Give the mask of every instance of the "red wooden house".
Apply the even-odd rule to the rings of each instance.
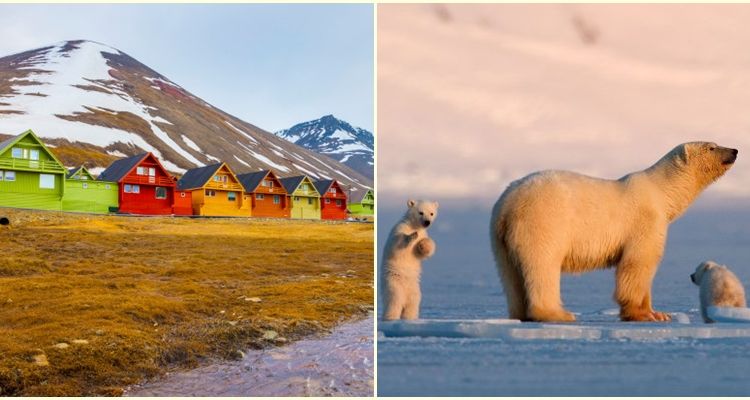
[[[257,217],[268,217],[289,218],[291,206],[290,196],[276,175],[271,170],[263,170],[258,172],[236,175],[245,190],[246,199],[251,201],[250,216]]]
[[[98,176],[100,180],[110,181],[119,183],[119,212],[150,215],[168,215],[173,213],[173,209],[175,197],[176,178],[167,171],[153,154],[149,152],[118,160],[113,163]]]
[[[344,191],[338,182],[334,180],[320,180],[313,183],[321,196],[321,219],[336,220],[342,220],[347,218],[347,197]]]

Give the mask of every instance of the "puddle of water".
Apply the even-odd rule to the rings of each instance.
[[[369,317],[363,320],[342,325],[337,328],[329,335],[319,338],[301,340],[286,346],[263,350],[249,350],[243,360],[216,363],[188,371],[172,373],[160,380],[129,388],[124,396],[342,396],[372,396],[374,391],[373,361],[374,357],[373,342],[374,317]]]

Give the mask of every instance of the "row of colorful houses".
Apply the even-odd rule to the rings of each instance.
[[[95,177],[83,166],[68,170],[31,130],[0,143],[0,206],[98,213],[118,213],[154,215],[248,216],[309,219],[345,219],[350,216],[356,218],[374,215],[374,196],[372,190],[358,190],[356,195],[349,198],[341,185],[335,180],[314,181],[304,175],[280,179],[271,169],[236,175],[225,162],[189,170],[179,179],[169,173],[152,153],[145,153],[117,160]]]

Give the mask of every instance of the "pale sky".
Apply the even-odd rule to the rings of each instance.
[[[332,114],[364,129],[373,131],[373,4],[348,5],[342,4],[227,4],[217,5],[195,4],[134,4],[24,5],[0,4],[0,57],[68,40],[83,39],[101,42],[130,55],[216,107],[269,131],[284,129],[301,122]]]
[[[706,191],[705,195],[747,203],[750,198],[750,28],[750,4],[713,5],[593,4],[487,4],[409,5],[381,4],[378,8],[378,201],[399,206],[408,198],[494,202],[511,181],[542,169],[564,169],[612,180],[649,166],[681,142],[701,140],[739,149],[739,159],[732,169]]]

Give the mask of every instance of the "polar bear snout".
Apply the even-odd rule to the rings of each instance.
[[[431,222],[430,220],[424,220],[422,223],[422,225],[426,228],[430,226]]]
[[[736,161],[738,153],[738,149],[722,148],[722,150],[724,154],[722,163],[726,165],[728,164],[732,164]]]

